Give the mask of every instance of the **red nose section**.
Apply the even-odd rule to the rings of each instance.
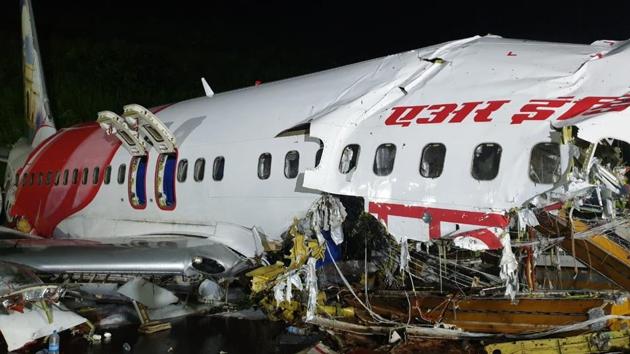
[[[25,217],[39,236],[51,237],[55,228],[64,219],[87,206],[94,198],[103,182],[103,177],[106,169],[121,143],[114,136],[107,136],[97,123],[89,123],[62,130],[32,152],[20,174],[15,204],[9,212],[14,217]]]

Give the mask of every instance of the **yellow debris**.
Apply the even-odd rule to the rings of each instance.
[[[282,262],[276,262],[275,264],[258,268],[247,273],[246,272],[246,276],[252,277],[251,284],[252,282],[251,288],[254,293],[257,293],[261,291],[271,287],[273,282],[279,275],[283,274],[286,270]]]
[[[615,304],[611,305],[610,314],[613,315],[626,316],[630,316],[630,299],[626,298],[624,301],[619,304]],[[608,322],[609,328],[614,331],[626,330],[630,329],[630,320],[620,320],[612,320]]]
[[[320,305],[317,307],[319,313],[325,313],[332,317],[339,317],[352,318],[355,316],[354,307],[342,307],[338,304],[335,305]]]
[[[567,354],[598,353],[607,352],[611,350],[626,350],[630,349],[630,330],[593,333],[583,335],[560,338],[533,340],[529,340],[492,344],[485,346],[485,351],[490,354],[524,354],[528,353],[545,354]]]

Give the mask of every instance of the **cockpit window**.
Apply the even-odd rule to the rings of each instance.
[[[360,150],[359,145],[355,144],[351,144],[346,146],[342,152],[339,165],[339,170],[342,174],[346,174],[353,170],[356,167]]]
[[[495,143],[482,143],[477,146],[474,151],[472,170],[471,173],[473,177],[478,180],[492,180],[498,175],[500,161],[502,150],[501,146]]]
[[[376,150],[373,166],[374,173],[378,176],[386,176],[390,174],[393,170],[396,152],[396,145],[389,143],[381,144]]]
[[[422,151],[422,155],[419,170],[421,175],[426,178],[435,178],[439,177],[442,173],[445,159],[446,148],[443,144],[439,143],[430,143],[425,146]]]
[[[257,172],[259,179],[267,179],[270,177],[271,167],[272,157],[270,153],[264,153],[260,155],[258,163],[258,170]]]
[[[545,142],[536,144],[532,149],[530,158],[529,177],[533,182],[543,184],[552,184],[558,181],[560,177],[560,161],[560,147],[558,143]]]

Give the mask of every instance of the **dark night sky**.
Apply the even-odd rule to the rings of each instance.
[[[613,5],[600,1],[545,2],[507,1],[489,4],[476,2],[446,1],[385,2],[263,1],[175,1],[165,2],[104,0],[100,1],[33,0],[40,43],[53,111],[59,123],[59,117],[68,116],[64,124],[94,118],[94,112],[136,102],[149,106],[202,95],[199,77],[204,75],[216,92],[252,85],[255,80],[270,81],[307,73],[472,35],[492,33],[506,37],[580,43],[589,43],[598,39],[630,39],[630,1],[619,1]],[[0,81],[6,90],[21,91],[19,63],[19,24],[17,0],[2,0],[0,6],[0,55],[18,59],[0,61]],[[0,86],[0,99],[6,107],[7,103]],[[13,102],[15,114],[22,104]]]
[[[335,62],[347,63],[473,35],[491,33],[506,37],[586,43],[599,39],[630,39],[630,2],[623,0],[612,6],[600,1],[545,2],[511,1],[489,4],[461,1],[372,2],[276,1],[173,1],[166,3],[143,1],[106,1],[33,0],[43,48],[51,44],[47,42],[53,35],[70,38],[81,37],[97,42],[117,38],[125,38],[136,41],[158,43],[166,49],[175,42],[193,47],[200,44],[210,45],[203,50],[209,54],[215,45],[219,56],[223,48],[258,48],[264,51],[267,46],[284,52],[309,52],[313,57],[332,56]],[[18,1],[3,1],[0,10],[0,30],[18,33]]]

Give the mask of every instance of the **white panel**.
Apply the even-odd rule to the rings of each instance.
[[[420,219],[407,217],[393,216],[388,216],[388,231],[399,240],[404,236],[408,239],[410,239],[424,242],[429,241],[429,225]]]

